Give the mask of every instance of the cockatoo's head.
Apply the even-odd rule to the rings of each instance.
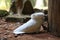
[[[31,19],[38,20],[40,20],[44,18],[44,13],[42,12],[37,12],[39,13],[35,13],[31,15]]]

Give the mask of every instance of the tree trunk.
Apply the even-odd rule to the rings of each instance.
[[[48,9],[48,20],[49,18],[48,22],[49,20],[49,31],[53,34],[57,36],[60,36],[60,0],[49,0],[48,4],[49,2]]]

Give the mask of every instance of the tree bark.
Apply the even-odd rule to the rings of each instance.
[[[57,36],[60,36],[60,0],[49,0],[48,5],[49,3],[48,8],[48,18],[49,20],[48,19],[49,25],[49,31],[53,34]]]

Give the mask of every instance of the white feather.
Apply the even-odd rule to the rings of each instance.
[[[35,13],[31,15],[31,19],[27,22],[17,28],[13,31],[13,33],[18,34],[26,33],[37,32],[40,30],[41,25],[43,22],[43,20],[44,14],[40,12],[41,13]]]

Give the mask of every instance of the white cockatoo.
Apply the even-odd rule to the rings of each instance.
[[[39,32],[42,24],[43,24],[44,13],[40,12],[36,13],[34,13],[31,15],[31,19],[27,22],[20,26],[14,30],[13,31],[14,34],[19,34],[28,33]]]

